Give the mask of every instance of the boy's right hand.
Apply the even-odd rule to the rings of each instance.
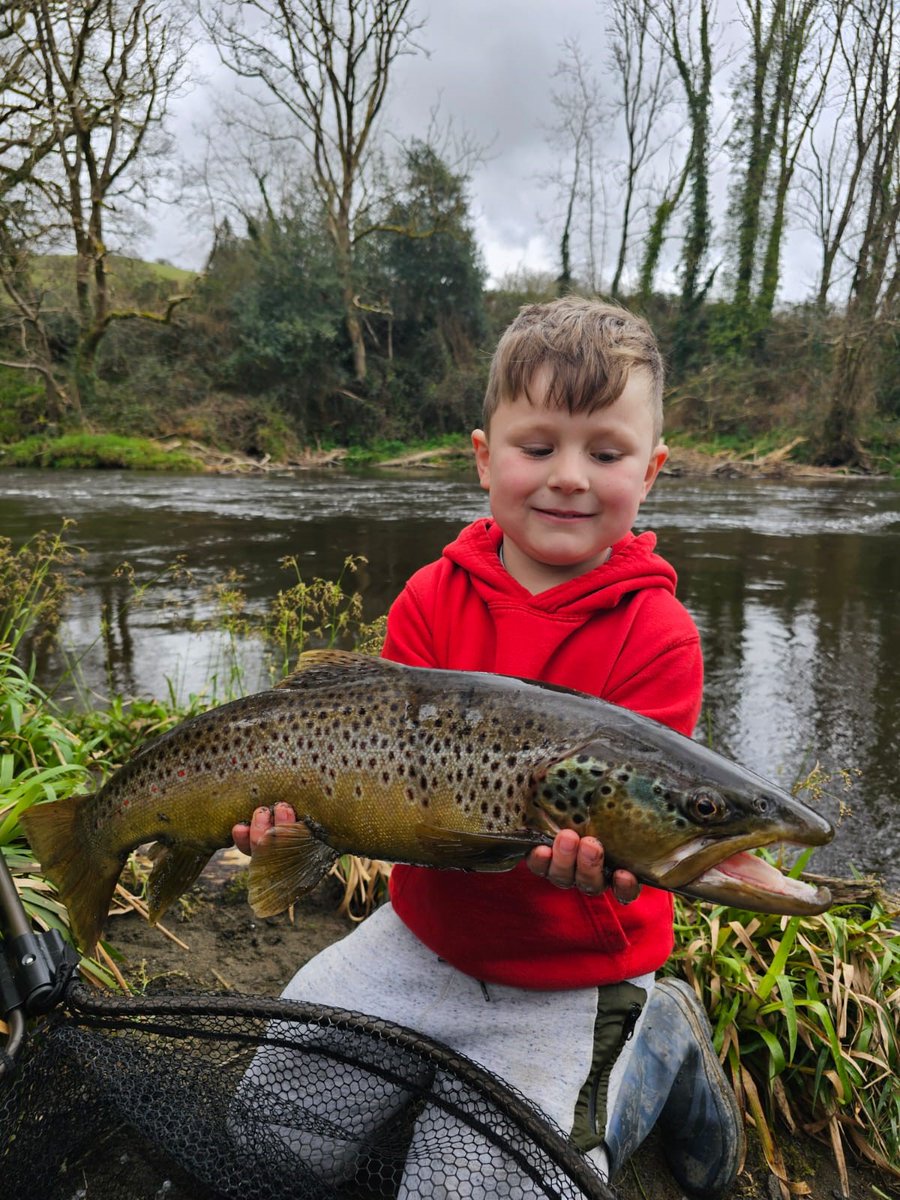
[[[257,808],[253,813],[249,823],[244,822],[236,824],[232,829],[232,834],[236,847],[245,854],[252,855],[262,838],[273,824],[292,824],[296,822],[296,815],[292,807],[286,803],[280,802],[273,809],[266,807]]]

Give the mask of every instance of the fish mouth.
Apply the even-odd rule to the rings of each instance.
[[[797,832],[780,830],[763,839],[758,833],[718,840],[698,839],[675,851],[656,878],[660,886],[716,902],[760,911],[792,915],[814,914],[825,911],[832,903],[829,890],[785,875],[781,870],[750,851],[778,842],[799,842]],[[803,836],[802,845],[824,844],[834,834],[829,824],[822,819],[821,826],[813,826]]]
[[[748,908],[754,911],[790,915],[812,915],[826,911],[833,901],[828,888],[813,886],[800,879],[789,877],[757,855],[744,851],[728,857],[679,889],[697,897],[739,908]]]

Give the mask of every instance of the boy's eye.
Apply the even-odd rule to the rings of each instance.
[[[530,457],[539,458],[545,457],[551,453],[551,447],[543,445],[526,445],[522,447],[523,453]]]
[[[596,461],[603,463],[613,463],[618,461],[621,457],[619,452],[611,450],[602,450],[594,452],[593,456]]]

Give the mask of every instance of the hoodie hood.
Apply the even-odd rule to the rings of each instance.
[[[443,556],[468,572],[474,590],[489,607],[501,605],[581,618],[595,611],[615,608],[626,595],[647,588],[660,588],[674,595],[677,581],[676,573],[669,563],[655,553],[656,539],[654,533],[629,534],[614,545],[607,561],[594,569],[534,596],[513,578],[502,564],[499,553],[504,533],[491,518],[476,521],[465,528],[456,540],[444,549]]]

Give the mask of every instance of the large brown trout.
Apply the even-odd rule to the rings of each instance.
[[[828,892],[790,878],[746,850],[784,841],[813,846],[830,840],[833,830],[823,818],[787,793],[666,726],[590,696],[498,675],[405,667],[372,657],[324,651],[304,654],[298,672],[278,686],[187,720],[141,749],[95,793],[38,805],[21,818],[34,853],[69,910],[74,938],[86,952],[96,946],[120,872],[131,849],[148,842],[159,843],[148,885],[151,919],[155,920],[194,881],[214,851],[231,843],[231,828],[259,806],[285,801],[295,809],[299,822],[271,830],[250,861],[249,899],[258,916],[279,913],[318,882],[336,856],[347,853],[442,868],[505,870],[564,827],[600,838],[610,867],[626,867],[647,884],[761,911],[795,914],[823,911],[831,901]]]

